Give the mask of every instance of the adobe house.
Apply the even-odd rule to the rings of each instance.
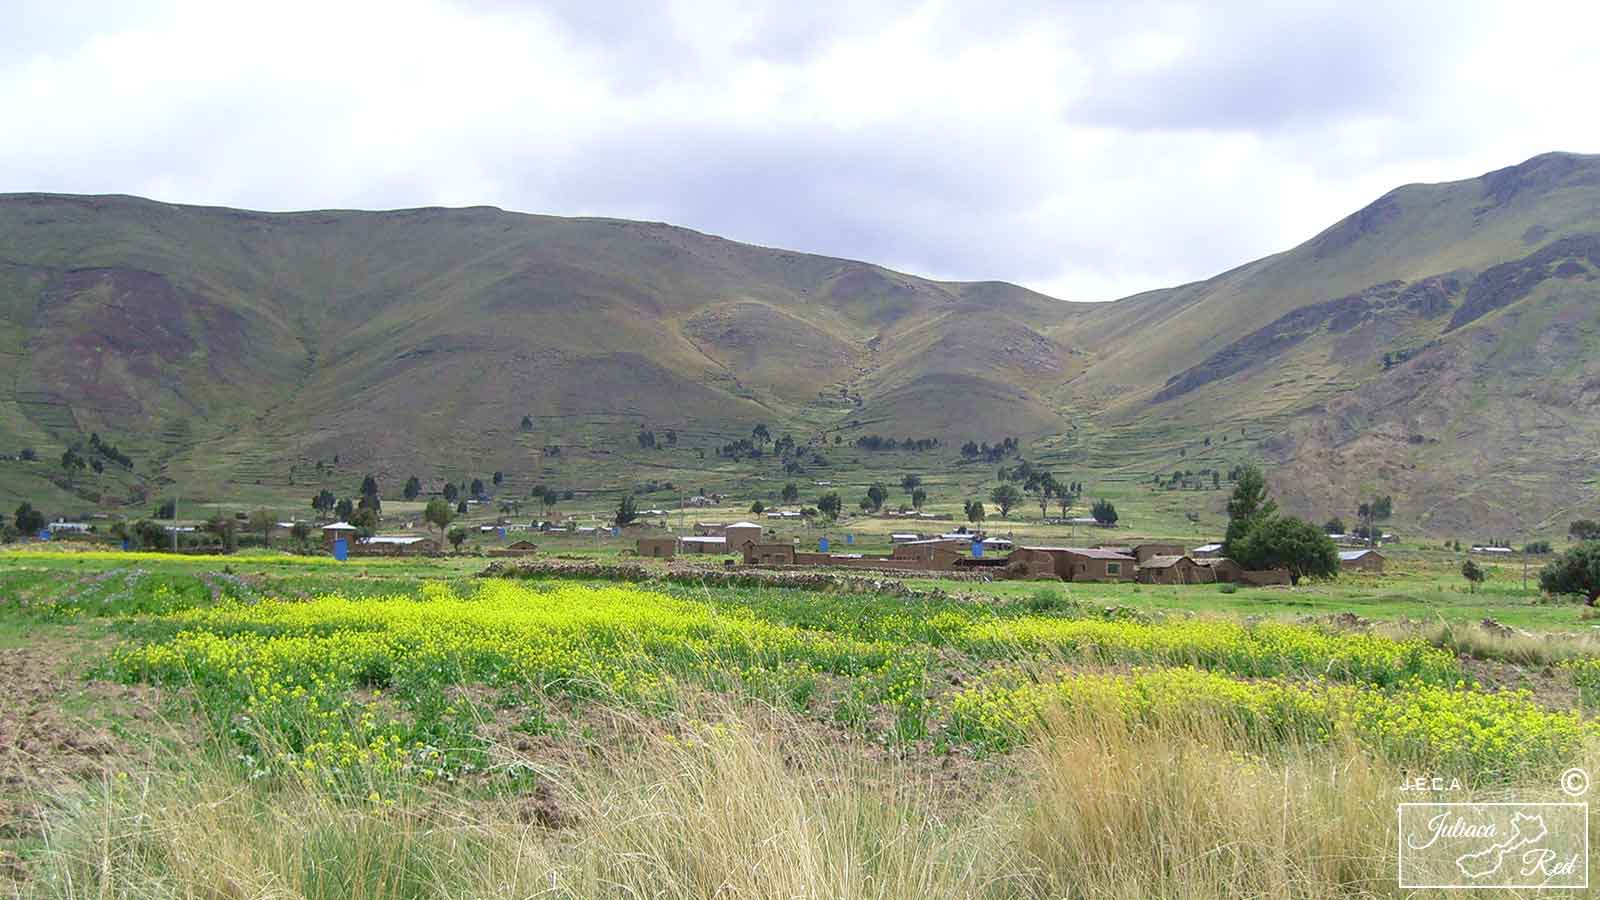
[[[944,539],[929,539],[902,542],[892,545],[891,558],[899,560],[933,560],[938,551],[945,551],[954,556],[960,556],[967,545],[960,541]]]
[[[764,530],[761,525],[747,521],[740,521],[728,525],[723,529],[722,534],[725,539],[727,548],[732,552],[740,552],[745,543],[762,543]]]
[[[1132,554],[1141,566],[1148,560],[1156,556],[1167,557],[1183,557],[1187,555],[1185,547],[1181,543],[1158,542],[1147,542],[1134,545],[1132,549]]]
[[[1238,583],[1248,586],[1289,586],[1293,583],[1290,571],[1285,568],[1262,570],[1240,570]]]
[[[349,547],[349,552],[355,555],[370,556],[433,555],[439,552],[439,543],[431,538],[414,535],[377,535],[357,542]]]
[[[1386,560],[1378,551],[1369,549],[1339,551],[1340,572],[1361,572],[1375,574],[1383,574]]]
[[[1201,565],[1187,556],[1179,555],[1151,556],[1140,562],[1137,569],[1136,578],[1141,584],[1169,584],[1173,585],[1211,583],[1216,582],[1216,574],[1210,567]]]
[[[671,534],[665,535],[643,536],[637,539],[637,556],[646,557],[673,559],[677,546],[677,538]]]
[[[1247,570],[1233,560],[1222,556],[1193,560],[1196,564],[1210,569],[1215,575],[1215,581],[1219,583],[1233,583],[1245,586],[1263,586],[1290,585],[1292,581],[1288,569]]]
[[[340,521],[322,527],[321,531],[326,545],[331,549],[336,541],[345,539],[347,548],[352,551],[355,547],[358,529],[348,522]]]
[[[717,536],[685,536],[678,539],[678,550],[685,554],[724,554],[728,552],[729,543],[725,537]]]
[[[696,521],[693,527],[694,535],[699,536],[722,536],[726,525],[722,523],[708,522],[704,522]]]
[[[1212,580],[1219,583],[1239,583],[1243,568],[1229,558],[1217,556],[1212,556],[1193,560],[1197,565],[1209,569],[1213,574]]]
[[[747,542],[742,547],[745,565],[795,565],[797,561],[797,548],[793,543],[779,542]]]
[[[534,542],[523,539],[513,542],[501,548],[492,548],[486,551],[486,555],[493,557],[527,556],[532,555],[537,551],[537,546]]]
[[[1020,547],[1008,557],[1008,563],[1021,563],[1022,575],[1053,574],[1065,581],[1090,582],[1132,582],[1135,578],[1137,562],[1132,556],[1098,548],[1040,547]]]

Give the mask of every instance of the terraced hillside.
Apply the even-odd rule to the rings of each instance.
[[[762,424],[819,448],[868,433],[939,438],[942,448],[914,463],[925,472],[953,465],[960,442],[1020,436],[1030,458],[1125,479],[1264,458],[1288,507],[1310,514],[1349,507],[1364,492],[1394,494],[1402,526],[1447,535],[1462,527],[1515,535],[1549,530],[1599,504],[1600,370],[1600,157],[1553,153],[1469,181],[1401,187],[1299,246],[1208,280],[1106,304],[1068,304],[1004,283],[943,284],[863,263],[740,244],[659,223],[529,216],[489,208],[271,213],[179,206],[126,197],[0,196],[0,448],[34,446],[45,466],[0,461],[0,499],[42,491],[121,504],[180,488],[202,497],[256,490],[296,493],[334,472],[374,471],[395,482],[414,472],[428,481],[496,470],[609,483],[660,470],[711,478],[716,448]],[[65,484],[48,463],[93,431],[109,437],[136,458],[136,472]],[[642,428],[677,438],[657,451],[634,440]],[[750,465],[756,477],[783,473],[771,461]]]

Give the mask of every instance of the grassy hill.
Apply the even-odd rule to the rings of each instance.
[[[417,473],[427,485],[504,470],[512,490],[544,479],[595,491],[623,490],[645,479],[750,491],[793,476],[773,461],[719,461],[715,449],[763,423],[820,453],[799,477],[861,481],[903,469],[943,473],[951,491],[981,491],[994,467],[959,464],[960,442],[1021,436],[1027,456],[1089,480],[1136,486],[1152,473],[1226,468],[1243,459],[1265,459],[1288,506],[1309,515],[1347,514],[1362,493],[1393,493],[1403,525],[1446,536],[1546,534],[1580,512],[1596,513],[1600,420],[1600,157],[1551,154],[1465,182],[1400,187],[1298,247],[1198,283],[1103,304],[1068,304],[1004,283],[938,283],[864,263],[745,245],[662,224],[522,215],[488,208],[273,214],[166,204],[127,197],[0,195],[0,453],[33,446],[43,462],[0,461],[0,502],[23,496],[56,507],[133,504],[176,493],[213,500],[294,497],[374,471],[386,485]],[[67,478],[57,463],[63,449],[94,432],[119,445],[136,466]],[[939,450],[914,455],[850,453],[848,442],[868,433],[941,439]],[[646,451],[634,438],[643,429],[678,436],[672,445]],[[1221,492],[1177,503],[1215,512]]]

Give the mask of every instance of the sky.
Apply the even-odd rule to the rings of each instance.
[[[1518,2],[1029,2],[917,3],[603,0],[322,0],[307,2],[0,0],[0,192],[128,193],[166,201],[274,210],[489,205],[517,211],[661,220],[752,243],[861,259],[936,278],[1013,281],[1067,300],[1105,300],[1206,277],[1301,242],[1399,184],[1468,178],[1549,151],[1600,152],[1593,88],[1600,83],[1600,3]]]

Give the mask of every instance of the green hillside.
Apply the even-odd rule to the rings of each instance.
[[[1465,182],[1401,187],[1297,247],[1198,283],[1103,304],[1068,304],[1005,283],[939,283],[864,263],[746,245],[663,224],[523,215],[489,208],[266,213],[172,205],[127,197],[0,195],[0,454],[31,446],[42,461],[0,460],[0,501],[136,507],[176,492],[207,499],[298,496],[369,470],[391,485],[417,473],[428,485],[503,469],[522,486],[542,480],[609,492],[649,478],[738,489],[790,476],[772,459],[734,464],[716,451],[762,424],[815,450],[803,477],[861,479],[841,449],[863,434],[940,439],[940,448],[908,457],[872,453],[866,465],[940,472],[977,491],[994,467],[960,463],[959,444],[1020,436],[1029,459],[1131,485],[1153,473],[1230,467],[1243,459],[1265,459],[1288,506],[1310,515],[1346,511],[1360,493],[1393,493],[1403,526],[1437,535],[1542,533],[1600,505],[1600,351],[1600,157],[1551,154]],[[59,456],[96,432],[134,458],[134,468],[65,477]],[[642,429],[678,439],[648,451],[636,439]]]

